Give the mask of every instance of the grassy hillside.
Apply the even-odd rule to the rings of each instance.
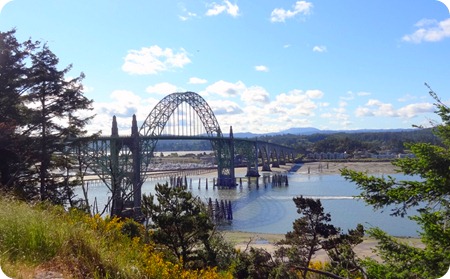
[[[147,240],[144,229],[138,224],[130,220],[122,221],[108,218],[104,219],[97,216],[92,217],[76,211],[66,212],[63,208],[42,204],[32,205],[9,198],[1,197],[0,202],[0,265],[7,276],[15,278],[32,278],[38,274],[44,274],[50,272],[60,273],[66,278],[199,278],[230,278],[229,273],[219,273],[214,269],[194,271],[190,270],[183,270],[181,266],[167,261],[164,256],[164,250],[158,248]]]

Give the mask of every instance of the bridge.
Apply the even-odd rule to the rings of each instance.
[[[153,109],[147,117],[140,128],[138,128],[136,116],[133,115],[131,126],[131,134],[126,136],[119,135],[116,117],[113,117],[111,135],[105,136],[73,139],[76,147],[69,151],[80,163],[94,172],[106,185],[112,193],[111,215],[123,216],[125,211],[132,211],[132,216],[139,216],[141,205],[141,187],[146,178],[146,174],[151,173],[150,163],[154,155],[155,148],[159,140],[210,140],[217,164],[217,186],[224,187],[236,187],[235,166],[235,158],[238,154],[246,163],[248,177],[259,176],[258,166],[262,165],[262,171],[270,171],[270,165],[277,167],[292,159],[295,151],[291,148],[254,139],[234,138],[231,126],[228,136],[224,135],[212,110],[205,100],[195,92],[185,92],[181,93],[172,93],[161,100]]]

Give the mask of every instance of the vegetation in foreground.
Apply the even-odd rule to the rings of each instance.
[[[397,181],[391,177],[381,178],[342,169],[342,176],[357,183],[362,191],[360,197],[375,208],[394,207],[393,214],[403,216],[408,208],[419,207],[419,215],[410,218],[421,226],[424,249],[419,249],[398,241],[376,227],[367,232],[380,241],[376,253],[383,261],[357,258],[352,248],[360,242],[364,231],[361,225],[345,234],[332,225],[329,214],[324,213],[320,201],[299,197],[293,198],[300,216],[294,223],[292,232],[288,232],[274,255],[260,249],[241,252],[235,251],[216,234],[201,205],[184,191],[168,189],[167,185],[159,187],[158,205],[149,197],[143,210],[151,222],[147,228],[127,219],[105,218],[90,215],[74,209],[67,212],[57,204],[68,204],[71,208],[82,207],[85,211],[90,208],[73,199],[72,187],[80,182],[69,180],[69,171],[72,167],[65,153],[69,140],[86,135],[84,128],[91,116],[83,117],[92,107],[92,102],[83,95],[83,74],[71,79],[66,77],[72,66],[58,70],[58,59],[47,46],[30,40],[20,43],[14,38],[15,30],[0,34],[0,187],[4,197],[0,198],[0,264],[9,275],[18,278],[30,278],[38,269],[59,271],[71,278],[301,278],[344,278],[437,278],[443,276],[450,265],[450,135],[450,108],[441,101],[434,92],[429,92],[436,101],[437,113],[442,119],[442,124],[432,123],[439,141],[416,142],[406,146],[416,157],[397,160],[393,163],[405,174],[421,178],[410,181]],[[340,135],[319,144],[317,150],[343,150],[360,149],[359,143]],[[312,262],[312,256],[318,249],[325,249],[330,260],[327,264]],[[404,146],[394,136],[393,146]],[[27,201],[21,202],[7,195]]]
[[[293,231],[286,234],[286,239],[280,242],[281,246],[274,256],[261,249],[251,249],[247,251],[236,251],[215,231],[202,204],[188,192],[179,188],[171,188],[166,184],[157,186],[158,205],[147,199],[146,214],[151,220],[147,228],[129,219],[109,218],[102,218],[98,215],[92,216],[78,210],[67,211],[61,207],[45,203],[30,204],[10,198],[0,197],[0,264],[8,275],[14,278],[30,278],[40,271],[49,271],[60,272],[67,278],[264,278],[342,278],[332,272],[345,272],[353,278],[358,272],[349,271],[349,259],[354,260],[354,256],[338,259],[336,253],[349,252],[352,246],[360,242],[363,235],[362,227],[348,234],[343,234],[329,222],[330,216],[324,213],[320,201],[301,197],[295,199],[298,210],[303,216],[296,221]],[[332,259],[341,264],[337,266],[313,262],[311,257],[319,248],[325,248]],[[161,206],[174,206],[170,211],[160,211]]]
[[[231,278],[230,272],[218,272],[216,268],[186,269],[177,262],[171,262],[163,249],[150,240],[151,236],[146,233],[144,227],[131,220],[121,220],[117,218],[102,218],[97,215],[92,217],[79,211],[73,210],[69,212],[60,207],[42,203],[33,205],[12,199],[0,198],[0,264],[7,275],[13,278],[30,278],[40,270],[49,270],[62,273],[65,278]]]

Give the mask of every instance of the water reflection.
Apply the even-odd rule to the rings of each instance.
[[[372,207],[366,206],[364,202],[353,198],[360,193],[355,185],[339,175],[321,175],[289,174],[289,186],[272,187],[270,183],[264,185],[261,177],[258,188],[255,183],[247,184],[247,178],[243,178],[243,184],[233,189],[217,189],[212,186],[212,180],[215,174],[213,173],[209,175],[195,176],[188,178],[188,185],[193,185],[188,189],[205,201],[209,199],[228,200],[232,201],[233,221],[224,227],[226,229],[270,233],[285,233],[292,229],[292,222],[299,217],[292,199],[297,196],[302,196],[321,199],[325,212],[331,213],[332,223],[345,230],[355,228],[359,222],[366,227],[375,226],[380,227],[391,235],[417,237],[418,226],[407,218],[393,217],[389,215],[389,209],[385,212],[373,211]],[[90,200],[96,197],[99,206],[107,201],[107,187],[100,185],[90,186],[89,192]],[[162,183],[166,181],[152,180],[145,183],[142,189],[142,193],[154,193],[155,183]],[[208,178],[208,189],[206,189],[206,178]],[[401,179],[401,174],[396,176]]]

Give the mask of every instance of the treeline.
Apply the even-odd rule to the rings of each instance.
[[[286,134],[280,135],[262,136],[258,138],[260,140],[291,147],[303,154],[318,152],[324,152],[353,153],[357,151],[367,151],[371,153],[379,153],[389,151],[396,153],[404,153],[409,150],[405,143],[414,143],[425,142],[435,144],[440,144],[440,140],[435,136],[431,128],[421,129],[418,128],[401,131],[369,132],[359,132],[351,133],[347,132],[327,133],[318,133],[310,135],[302,135]],[[212,150],[210,141],[206,140],[160,140],[155,148],[155,152],[168,151],[193,151]]]
[[[367,151],[371,153],[379,153],[387,151],[395,153],[404,153],[409,149],[405,143],[417,143],[424,142],[434,144],[440,144],[440,139],[434,135],[432,128],[422,129],[417,128],[413,130],[387,132],[367,132],[355,133],[341,132],[330,134],[323,134],[319,133],[310,135],[295,135],[289,134],[259,137],[260,139],[266,141],[287,146],[294,148],[303,154],[318,152],[335,152],[352,154],[357,151]]]

